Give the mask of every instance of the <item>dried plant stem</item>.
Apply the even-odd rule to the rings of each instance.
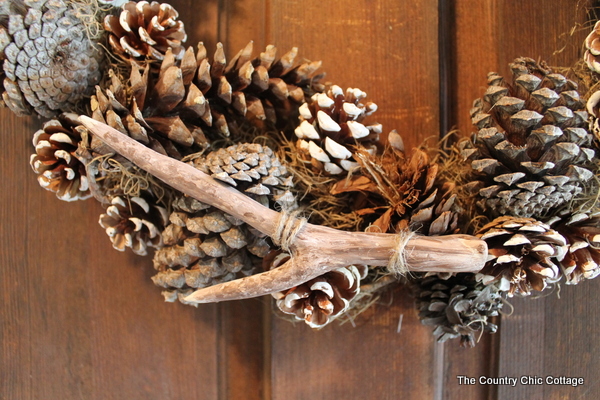
[[[199,290],[187,297],[187,301],[202,303],[255,297],[291,288],[331,270],[353,264],[364,264],[374,266],[387,266],[398,245],[397,235],[391,234],[348,232],[306,223],[290,247],[292,258],[282,266],[270,271]],[[217,181],[191,166],[157,153],[106,125],[81,115],[81,122],[94,134],[117,152],[170,186],[203,202],[216,207],[240,219],[267,235],[273,236],[278,228],[280,213],[263,206],[231,187]],[[473,272],[480,270],[484,265],[487,253],[487,245],[475,237],[464,235],[449,235],[436,237],[414,236],[403,249],[406,262],[410,271]]]

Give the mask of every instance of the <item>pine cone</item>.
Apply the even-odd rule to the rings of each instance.
[[[600,274],[600,213],[583,212],[561,218],[557,217],[548,222],[553,228],[566,238],[569,248],[559,263],[565,278],[566,284],[577,284],[585,279],[592,279]]]
[[[458,232],[459,209],[455,203],[454,184],[442,181],[438,175],[438,165],[430,161],[428,155],[420,150],[415,150],[410,158],[406,158],[404,152],[397,148],[388,146],[382,155],[373,156],[368,152],[359,149],[357,156],[361,166],[360,173],[350,180],[345,179],[338,182],[332,189],[331,194],[351,192],[359,192],[367,195],[356,212],[363,216],[366,230],[376,232],[398,232],[407,229],[426,235],[444,235]],[[390,135],[393,141],[397,143],[401,142],[397,134],[393,131]]]
[[[312,164],[316,171],[324,171],[332,175],[338,175],[358,167],[358,163],[354,159],[354,146],[358,143],[365,145],[372,144],[379,139],[381,124],[366,125],[362,124],[363,119],[377,110],[377,106],[373,102],[361,103],[367,94],[358,89],[348,88],[345,94],[339,86],[333,85],[327,93],[318,93],[312,96],[311,101],[299,107],[301,124],[294,130],[298,140],[296,147]]]
[[[492,318],[497,316],[503,305],[501,293],[495,285],[484,285],[476,280],[473,274],[460,273],[455,276],[443,279],[436,275],[429,276],[417,279],[415,283],[417,294],[417,307],[419,311],[419,317],[424,325],[435,326],[433,333],[436,337],[438,342],[444,342],[449,339],[460,338],[460,344],[464,347],[474,347],[476,343],[475,334],[479,332],[486,332],[495,333],[498,326],[491,322]]]
[[[478,277],[485,285],[495,281],[500,289],[508,292],[509,297],[516,294],[525,296],[531,294],[532,290],[541,291],[545,289],[549,283],[556,283],[561,277],[560,270],[556,262],[564,256],[567,249],[565,238],[546,224],[531,218],[524,218],[505,216],[496,219],[482,228],[477,234],[480,239],[485,240],[488,246],[488,260],[482,270],[478,273]]]
[[[170,223],[162,234],[165,246],[155,253],[154,266],[159,272],[152,278],[155,284],[166,289],[163,293],[166,301],[182,300],[194,290],[234,279],[238,277],[251,274],[271,247],[267,237],[241,221],[217,209],[185,196],[181,196],[173,204],[174,211],[170,217]],[[269,148],[256,144],[241,144],[213,152],[206,156],[194,159],[191,164],[218,179],[237,187],[237,189],[268,206],[274,206],[274,202],[289,209],[293,209],[295,202],[294,196],[287,190],[279,188],[291,185],[291,179],[286,169]]]
[[[85,23],[77,16],[83,14],[93,15],[92,6],[69,1],[57,0],[5,0],[0,19],[5,22],[0,23],[0,61],[4,60],[3,67],[4,73],[2,98],[6,106],[20,116],[36,113],[45,117],[53,117],[61,111],[71,111],[76,109],[80,101],[90,95],[101,77],[99,66],[103,55],[91,40],[87,37]]]
[[[265,119],[274,124],[286,125],[297,113],[297,109],[304,100],[304,91],[311,92],[317,83],[310,78],[321,63],[304,63],[294,67],[293,61],[298,51],[294,49],[275,62],[276,49],[271,45],[259,58],[251,59],[252,47],[251,43],[238,54],[231,63],[226,64],[222,45],[219,44],[213,62],[209,63],[204,46],[200,42],[197,54],[190,47],[179,62],[168,49],[159,69],[155,70],[147,66],[143,69],[133,62],[128,83],[124,84],[114,73],[110,87],[105,91],[98,89],[92,99],[93,117],[127,134],[157,151],[175,158],[202,150],[208,146],[211,140],[230,136],[232,131],[239,135],[247,134],[248,128],[239,127],[251,121],[264,125]],[[103,144],[93,143],[92,148],[102,148]],[[110,149],[99,149],[100,153],[110,152]],[[240,137],[231,137],[234,141]]]
[[[471,112],[474,124],[480,130],[473,137],[471,142],[462,142],[462,155],[471,162],[472,174],[465,179],[470,182],[466,188],[475,195],[475,201],[482,211],[490,216],[509,215],[541,218],[553,212],[582,192],[582,188],[593,175],[588,168],[595,152],[588,147],[591,143],[591,136],[586,129],[587,112],[583,111],[576,84],[563,76],[553,72],[544,64],[537,64],[533,59],[519,58],[510,64],[513,74],[511,83],[494,73],[488,75],[488,88],[483,99],[476,100]]]
[[[303,320],[312,328],[322,328],[345,312],[349,307],[351,302],[360,291],[360,281],[367,276],[368,266],[361,265],[357,266],[352,265],[347,267],[333,270],[300,285],[284,291],[272,294],[276,301],[277,306],[282,312],[292,315],[298,320]],[[290,254],[278,252],[271,258],[269,268],[276,268],[290,259]]]
[[[597,21],[593,29],[586,38],[584,43],[586,48],[584,59],[589,69],[596,73],[600,73],[600,21]]]
[[[38,181],[42,187],[55,193],[58,198],[65,201],[83,200],[91,197],[88,178],[86,174],[85,165],[77,158],[76,153],[81,137],[77,127],[79,123],[75,114],[62,114],[57,118],[46,122],[43,127],[34,134],[33,143],[36,153],[31,155],[30,163],[34,171],[38,176]]]
[[[590,133],[592,133],[595,141],[595,147],[598,149],[600,141],[600,91],[595,91],[588,99],[586,105],[586,109],[589,115],[589,121],[588,119]]]
[[[169,47],[176,58],[181,60],[185,50],[182,45],[187,39],[183,22],[177,20],[179,14],[171,5],[164,3],[142,1],[138,2],[130,1],[120,7],[120,15],[107,15],[104,20],[104,29],[109,32],[108,41],[113,53],[127,60],[132,58],[140,60],[148,59],[163,60]]]
[[[162,246],[161,233],[167,221],[168,217],[165,209],[157,204],[156,199],[147,193],[144,197],[115,196],[110,200],[111,205],[107,209],[105,214],[101,214],[99,220],[100,225],[105,229],[115,249],[122,251],[130,247],[134,253],[141,256],[146,255],[148,247],[158,248]]]
[[[143,76],[139,74],[138,68],[134,64],[128,88],[113,71],[109,71],[111,82],[107,89],[96,88],[96,93],[91,99],[92,116],[95,120],[104,123],[142,143],[161,154],[180,159],[185,155],[203,150],[209,146],[209,142],[200,127],[195,125],[201,123],[188,114],[185,105],[179,110],[168,112],[146,101],[147,97],[168,101],[167,94],[163,90],[170,92],[172,99],[174,93],[183,97],[185,92],[181,84],[181,74],[165,74],[159,76],[159,81],[150,85],[148,81],[150,72],[149,67],[145,68]],[[91,148],[92,152],[98,155],[114,153],[112,149],[92,135]],[[119,160],[125,164],[129,162]],[[167,57],[171,56],[168,51]]]

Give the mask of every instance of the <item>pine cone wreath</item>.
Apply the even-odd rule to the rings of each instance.
[[[561,272],[557,263],[565,254],[567,250],[567,241],[560,233],[552,229],[546,224],[531,218],[505,216],[497,218],[480,229],[477,236],[488,244],[488,260],[483,269],[476,275],[485,285],[494,282],[500,289],[507,292],[511,298],[514,294],[525,296],[530,295],[533,290],[538,291],[544,290],[548,285],[559,281],[561,277]]]
[[[106,212],[100,215],[99,223],[106,231],[115,249],[121,251],[130,248],[135,254],[143,256],[147,254],[148,247],[157,248],[162,246],[161,232],[168,220],[166,209],[158,205],[156,199],[149,192],[139,197],[121,195],[112,197]]]
[[[563,258],[558,261],[567,284],[577,284],[586,279],[592,279],[600,275],[600,212],[580,212],[562,218],[556,217],[548,222],[555,230],[565,237],[569,247]]]
[[[438,163],[432,162],[425,151],[416,149],[408,159],[401,149],[389,145],[381,155],[373,155],[362,149],[356,154],[362,169],[352,179],[339,181],[331,190],[332,195],[350,192],[362,193],[365,197],[356,212],[364,218],[363,228],[369,231],[386,233],[391,232],[396,233],[407,229],[425,235],[444,235],[458,232],[458,219],[460,210],[457,206],[453,183],[443,181],[438,175]],[[393,132],[389,135],[396,144],[401,142],[397,133]]]
[[[374,142],[378,141],[381,130],[381,124],[363,125],[362,121],[378,109],[375,103],[362,101],[368,95],[359,89],[349,88],[344,92],[338,85],[334,85],[325,93],[318,93],[312,96],[310,101],[299,108],[300,114],[300,124],[295,130],[295,134],[298,138],[296,148],[313,167],[314,171],[323,171],[332,175],[342,174],[355,169],[359,166],[354,157],[354,147],[359,143],[370,147],[371,151],[375,151]]]
[[[488,74],[488,88],[483,98],[475,101],[471,114],[473,122],[478,130],[471,140],[460,144],[464,159],[470,161],[472,170],[465,180],[470,183],[464,187],[474,195],[475,202],[481,211],[493,217],[504,215],[540,218],[549,215],[581,193],[594,174],[590,170],[595,153],[590,147],[592,137],[586,129],[587,114],[579,97],[576,83],[557,73],[553,73],[546,65],[527,58],[518,58],[511,64],[512,78],[509,83],[495,73]]]
[[[76,114],[61,114],[60,116],[45,123],[42,128],[34,134],[33,141],[35,152],[30,158],[30,163],[33,170],[38,176],[38,182],[45,189],[56,193],[57,198],[66,201],[84,200],[91,197],[90,188],[85,166],[78,158],[76,154],[82,136],[77,128],[79,124]]]
[[[496,333],[497,325],[492,322],[494,317],[498,316],[503,304],[502,294],[495,285],[484,285],[476,280],[473,274],[460,273],[444,279],[437,275],[431,275],[417,279],[414,283],[417,300],[417,307],[421,321],[425,325],[436,327],[433,332],[438,342],[444,342],[450,339],[460,338],[460,345],[464,347],[474,347],[476,343],[476,334],[485,332]]]
[[[260,264],[261,260],[271,250],[271,245],[266,236],[239,220],[217,209],[185,196],[180,196],[173,204],[174,211],[170,215],[170,223],[163,232],[164,247],[155,253],[154,266],[158,272],[153,278],[155,284],[166,289],[163,293],[166,301],[174,301],[178,299],[186,304],[184,298],[194,290],[230,280],[253,273],[256,266]],[[287,188],[292,184],[291,177],[285,168],[269,148],[256,144],[240,144],[216,151],[195,159],[189,163],[199,169],[228,184],[267,206],[274,207],[276,203],[281,207],[292,210],[295,206],[295,198]]]
[[[0,61],[3,61],[3,103],[19,116],[29,115],[34,113],[50,118],[63,111],[72,111],[77,109],[81,100],[91,95],[94,87],[100,80],[100,66],[103,55],[97,46],[88,36],[86,26],[80,15],[95,15],[92,4],[60,0],[3,0],[0,11]]]
[[[154,60],[163,60],[169,47],[176,59],[181,59],[185,51],[183,44],[187,38],[183,22],[177,20],[179,14],[169,3],[163,3],[142,1],[138,2],[130,1],[117,8],[119,15],[107,15],[104,20],[104,28],[108,33],[108,40],[112,53],[126,60],[132,59],[143,60],[147,59]]]
[[[584,44],[586,49],[584,56],[584,60],[590,70],[596,73],[600,73],[600,20],[594,26],[593,30],[589,33],[585,40]]]
[[[312,328],[322,328],[348,310],[351,302],[360,292],[360,281],[366,277],[368,270],[367,266],[361,265],[356,266],[352,265],[347,267],[333,270],[300,285],[271,295],[276,299],[277,307],[286,314],[292,315],[298,320],[302,320]],[[290,259],[290,254],[278,251],[270,256],[268,269],[279,267]]]

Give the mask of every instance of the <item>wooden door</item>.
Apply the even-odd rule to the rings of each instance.
[[[114,251],[97,221],[102,209],[95,201],[64,203],[39,187],[29,166],[32,133],[42,125],[40,119],[15,117],[7,110],[0,110],[0,169],[3,183],[0,192],[0,399],[411,399],[598,398],[600,394],[600,349],[595,345],[598,338],[600,280],[586,282],[539,299],[513,299],[514,313],[502,317],[500,333],[482,338],[474,349],[460,349],[456,343],[436,344],[429,329],[419,323],[411,297],[400,287],[386,303],[375,306],[350,323],[313,332],[303,324],[291,324],[272,315],[270,298],[191,307],[163,302],[159,289],[151,283],[151,259]],[[408,149],[457,126],[464,135],[471,133],[468,112],[473,100],[482,94],[487,71],[508,72],[507,64],[519,55],[546,59],[551,65],[570,65],[581,56],[581,44],[591,26],[585,8],[592,5],[582,0],[416,0],[408,1],[386,0],[172,0],[187,29],[189,46],[203,40],[209,50],[222,41],[230,58],[251,39],[257,50],[273,43],[282,51],[298,45],[301,57],[322,61],[327,80],[344,87],[360,87],[379,106],[378,119],[386,130],[398,129]],[[585,378],[584,386],[546,385],[459,385],[458,375],[473,377],[569,376]]]

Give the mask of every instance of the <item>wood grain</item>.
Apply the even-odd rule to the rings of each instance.
[[[585,282],[544,298],[511,300],[516,312],[502,318],[500,335],[484,336],[475,349],[463,350],[454,341],[436,347],[429,328],[421,326],[406,288],[401,288],[353,321],[316,331],[272,315],[270,298],[195,307],[165,303],[150,278],[153,273],[150,259],[115,251],[96,221],[103,208],[91,200],[66,204],[39,187],[28,164],[32,134],[42,123],[32,118],[18,119],[6,110],[0,110],[0,172],[3,178],[0,207],[0,399],[301,399],[305,398],[382,399],[519,399],[600,398],[597,303],[600,281]],[[473,100],[483,93],[487,71],[507,72],[507,63],[519,55],[545,58],[552,64],[571,64],[580,54],[580,44],[587,31],[577,27],[572,36],[560,36],[586,21],[584,0],[534,0],[527,2],[460,0],[418,0],[408,3],[389,0],[320,0],[172,0],[188,32],[188,46],[202,40],[210,50],[221,40],[229,59],[251,39],[257,52],[271,42],[283,52],[298,45],[301,57],[322,61],[327,80],[345,87],[361,87],[380,108],[373,118],[383,124],[385,132],[395,128],[403,135],[408,149],[439,133],[439,126],[458,126],[463,134],[471,132],[468,111]],[[476,376],[584,376],[584,386],[458,386],[456,375]]]
[[[403,137],[407,149],[417,145],[430,135],[438,136],[437,1],[413,1],[408,8],[404,3],[390,0],[332,2],[306,1],[270,1],[268,41],[284,48],[299,46],[302,57],[323,62],[322,70],[327,73],[326,80],[344,87],[358,87],[368,93],[368,98],[380,107],[372,119],[384,124],[384,133],[396,128]],[[405,293],[400,293],[390,308],[377,315],[358,317],[358,327],[330,326],[315,332],[300,324],[293,325],[275,318],[272,327],[272,398],[315,398],[322,397],[352,399],[365,398],[396,399],[423,399],[433,397],[431,364],[433,360],[433,338],[417,319],[412,299]],[[402,329],[399,335],[395,330],[402,315]]]

